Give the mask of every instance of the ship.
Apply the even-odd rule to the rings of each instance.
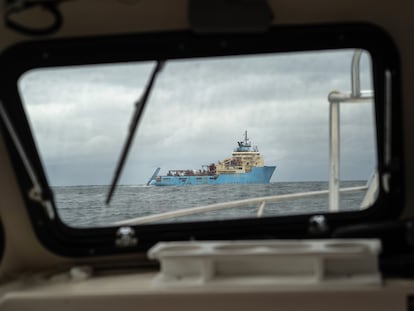
[[[147,184],[155,186],[171,186],[192,185],[215,184],[268,184],[277,166],[265,166],[263,157],[260,153],[257,146],[253,146],[245,130],[242,141],[237,142],[237,148],[234,149],[232,156],[216,163],[212,163],[207,165],[202,165],[201,169],[169,170],[166,175],[158,175],[160,168],[157,169]]]

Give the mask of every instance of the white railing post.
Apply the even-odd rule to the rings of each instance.
[[[265,205],[266,207],[266,201],[264,200],[260,203],[257,214],[257,218],[261,218],[263,216]]]
[[[333,91],[328,95],[330,114],[329,134],[330,138],[329,153],[330,160],[329,173],[329,210],[332,212],[338,212],[339,210],[340,195],[339,191],[340,185],[340,106],[341,103],[349,102],[353,102],[357,103],[364,102],[373,98],[370,91],[366,96],[361,93],[360,78],[360,61],[362,53],[362,50],[358,49],[354,52],[351,64],[351,94],[345,94],[337,91]]]
[[[331,101],[330,104],[330,145],[329,149],[330,163],[329,193],[329,210],[332,212],[337,212],[339,209],[339,200],[340,164],[340,103],[337,101]]]
[[[352,60],[351,67],[351,97],[356,98],[357,98],[361,97],[360,76],[360,61],[362,53],[362,50],[357,49],[354,53]]]

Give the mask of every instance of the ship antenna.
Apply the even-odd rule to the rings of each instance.
[[[247,134],[247,130],[245,130],[244,137],[244,145],[247,146],[249,145],[249,140]]]

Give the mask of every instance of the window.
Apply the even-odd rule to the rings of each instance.
[[[389,202],[401,198],[402,170],[395,165],[401,155],[398,124],[398,64],[392,44],[383,33],[374,27],[359,26],[314,27],[271,29],[266,34],[243,36],[234,35],[201,36],[183,32],[81,40],[66,41],[64,49],[54,41],[16,46],[18,53],[6,52],[1,58],[13,78],[3,76],[5,111],[2,119],[10,118],[11,122],[9,143],[31,215],[37,229],[44,242],[58,253],[85,254],[145,249],[159,240],[277,237],[304,237],[309,232],[309,220],[316,215],[323,216],[330,226],[319,235],[328,235],[340,225],[397,214],[398,210],[390,209]],[[139,243],[120,249],[114,241],[121,226],[130,226],[139,237]],[[39,209],[31,191],[36,183],[43,191],[43,210]],[[129,136],[133,138],[124,165],[119,165],[122,151]],[[110,190],[116,171],[122,172],[112,194]],[[141,114],[142,95],[148,91],[149,95]],[[139,121],[135,132],[132,121],[138,117]],[[28,121],[19,117],[24,112]],[[30,49],[32,57],[24,57]]]
[[[370,92],[353,101],[342,103],[340,107],[340,153],[341,188],[348,190],[340,195],[340,204],[334,211],[358,210],[369,207],[362,202],[367,195],[369,181],[377,169],[371,57],[367,52],[346,49],[330,51],[310,51],[298,53],[271,53],[243,56],[232,56],[168,61],[159,75],[141,121],[118,187],[110,204],[106,205],[105,201],[122,145],[126,138],[135,102],[140,95],[155,63],[148,62],[36,69],[26,73],[19,79],[19,91],[43,160],[49,183],[54,193],[57,210],[62,220],[71,226],[103,226],[152,214],[158,214],[243,199],[303,193],[303,197],[287,199],[275,198],[266,201],[261,217],[330,212],[329,196],[318,192],[328,189],[329,171],[330,92],[340,90],[346,95],[351,89],[350,66],[355,53],[361,53],[360,74],[361,84]],[[209,212],[195,212],[185,217],[166,216],[163,220],[186,221],[249,218],[257,217],[257,210],[261,203],[247,203],[235,208],[213,209]],[[159,166],[158,173],[151,177]]]

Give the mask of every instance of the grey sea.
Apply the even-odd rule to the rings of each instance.
[[[74,227],[86,227],[109,226],[114,222],[129,219],[183,209],[236,200],[275,195],[324,190],[328,189],[328,182],[279,182],[263,185],[214,185],[180,186],[159,187],[140,185],[122,185],[118,186],[109,205],[104,204],[109,186],[74,186],[52,187],[54,194],[59,216],[68,225]],[[262,217],[328,212],[328,195],[309,197],[267,204]],[[213,211],[166,220],[162,222],[175,222],[217,220],[257,217],[258,205],[247,206]],[[366,192],[359,191],[340,195],[340,211],[358,210]],[[364,186],[367,181],[341,181],[341,187],[351,187]]]

